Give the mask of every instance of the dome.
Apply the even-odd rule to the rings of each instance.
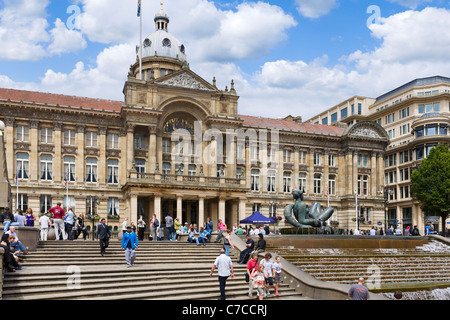
[[[161,2],[161,8],[160,12],[156,14],[154,19],[155,23],[156,30],[151,34],[143,40],[142,49],[142,58],[151,57],[166,57],[176,59],[184,63],[186,60],[185,46],[172,35],[168,31],[169,17],[164,11],[162,7],[163,4]]]
[[[165,30],[156,30],[156,31],[144,39],[142,49],[142,58],[159,56],[160,57],[166,57],[176,59],[185,62],[186,60],[185,48],[183,44],[172,35]]]

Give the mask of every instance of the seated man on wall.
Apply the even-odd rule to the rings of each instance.
[[[6,207],[4,212],[0,215],[0,222],[2,222],[4,226],[4,232],[8,231],[10,226],[15,226],[20,225],[15,221],[14,216],[10,211],[9,207]]]
[[[15,226],[10,226],[9,229],[10,230],[4,233],[6,234],[13,235],[15,238],[13,242],[11,242],[11,247],[14,252],[20,251],[26,255],[29,254],[29,253],[26,247],[20,242],[18,237],[15,231]]]
[[[240,253],[240,257],[239,264],[243,264],[247,262],[250,254],[254,251],[254,240],[252,239],[250,234],[249,233],[246,237],[247,241],[246,242],[246,249],[245,249]]]

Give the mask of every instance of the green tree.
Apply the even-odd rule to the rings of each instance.
[[[442,231],[445,232],[445,221],[450,213],[450,148],[446,145],[440,145],[431,149],[429,155],[422,162],[418,169],[413,171],[411,178],[412,185],[411,190],[412,197],[419,202],[423,212],[430,213],[441,217],[442,225]]]

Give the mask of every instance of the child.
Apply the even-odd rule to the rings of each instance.
[[[281,282],[281,270],[282,266],[280,261],[281,261],[280,255],[276,257],[276,261],[273,265],[275,272],[274,282],[275,294],[277,296],[279,296],[278,289],[278,287]]]
[[[263,300],[265,287],[265,279],[264,266],[260,264],[256,270],[255,268],[252,274],[251,273],[251,278],[254,278],[254,287],[257,291],[259,300]]]
[[[158,229],[158,232],[157,241],[162,241],[164,238],[164,230],[162,226]]]

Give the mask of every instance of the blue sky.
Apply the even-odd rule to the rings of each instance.
[[[449,54],[445,48],[450,47],[450,2],[441,0],[388,0],[384,1],[332,0],[243,1],[166,0],[163,6],[170,18],[169,31],[185,45],[191,69],[210,82],[215,75],[220,87],[224,88],[234,79],[240,97],[239,110],[240,114],[280,117],[290,114],[301,115],[306,119],[356,94],[375,97],[415,78],[435,75],[450,76]],[[134,62],[139,33],[139,20],[136,16],[137,0],[0,0],[0,87],[4,87],[119,100],[123,99],[122,90],[129,66]],[[160,8],[159,1],[143,0],[144,35],[154,32],[153,16]],[[69,31],[68,20],[72,14],[66,11],[71,4],[80,8],[79,27]],[[366,10],[372,5],[379,7],[381,20],[376,25],[367,26],[367,20],[373,15]]]

